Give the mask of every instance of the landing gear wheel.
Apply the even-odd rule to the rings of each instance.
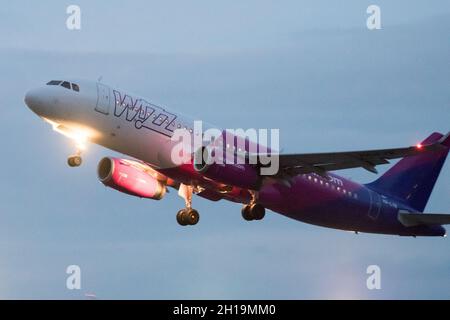
[[[242,217],[245,218],[243,219],[247,221],[251,221],[253,220],[253,216],[251,214],[250,210],[250,206],[248,205],[244,205],[242,209],[241,208]]]
[[[182,226],[192,225],[196,225],[199,221],[200,217],[198,212],[194,209],[182,209],[177,213],[176,218],[178,223]]]
[[[264,218],[265,214],[265,209],[262,205],[258,204],[253,204],[250,209],[251,213],[255,220],[261,220]]]
[[[76,155],[74,156],[70,156],[67,160],[68,165],[71,167],[77,167],[81,165],[82,164],[82,160],[81,156]]]
[[[241,209],[242,217],[247,221],[257,220],[261,220],[264,218],[265,214],[265,209],[262,205],[258,204],[250,204],[252,205],[247,205],[243,206],[242,211]]]
[[[189,209],[185,214],[185,221],[187,221],[189,225],[196,225],[199,221],[200,217],[198,212],[194,209]]]
[[[183,209],[179,210],[176,216],[177,221],[179,225],[184,226],[188,225],[187,224],[184,219],[184,214],[186,210],[187,209]]]

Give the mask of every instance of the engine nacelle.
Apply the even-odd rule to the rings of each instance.
[[[166,189],[165,185],[144,171],[136,167],[132,166],[129,162],[116,158],[105,157],[99,162],[97,171],[99,180],[105,185],[124,193],[138,197],[159,200],[165,195]]]
[[[215,150],[211,150],[206,147],[201,147],[194,155],[194,164],[193,166],[196,171],[201,173],[206,177],[221,183],[246,189],[259,190],[261,183],[261,178],[256,168],[249,164],[235,164],[217,163],[209,160]]]

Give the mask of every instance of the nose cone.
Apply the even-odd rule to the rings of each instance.
[[[26,105],[34,112],[39,115],[43,115],[42,114],[44,110],[45,106],[43,99],[42,90],[40,89],[32,89],[25,94],[25,96],[24,100]]]

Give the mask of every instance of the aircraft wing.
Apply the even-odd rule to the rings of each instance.
[[[385,149],[342,152],[320,153],[298,154],[279,154],[279,175],[289,176],[293,175],[311,173],[316,173],[326,177],[326,172],[330,171],[353,168],[363,168],[373,173],[377,173],[376,166],[382,164],[388,164],[390,159],[395,159],[422,154],[421,153],[439,151],[445,149],[449,143],[450,138],[450,132],[436,142],[429,144],[419,144],[415,146],[400,148]]]

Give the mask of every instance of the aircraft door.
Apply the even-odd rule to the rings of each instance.
[[[381,211],[382,202],[381,200],[381,196],[377,193],[370,190],[369,192],[371,201],[370,208],[368,214],[368,215],[371,219],[376,220],[378,217]]]
[[[95,109],[97,111],[106,115],[110,114],[109,113],[110,103],[111,98],[110,97],[110,88],[107,86],[103,84],[99,83],[97,83],[97,103]]]

